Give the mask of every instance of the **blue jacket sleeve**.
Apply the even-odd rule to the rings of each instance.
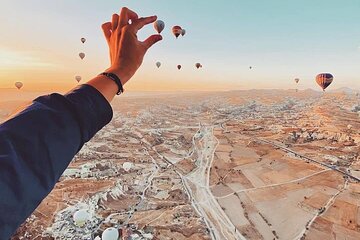
[[[112,119],[112,108],[103,95],[90,85],[83,85],[65,95],[55,94],[40,97],[34,100],[31,105],[12,118],[0,125],[0,239],[8,239],[18,227],[36,208],[52,189],[75,155],[81,148],[85,142],[89,140]]]

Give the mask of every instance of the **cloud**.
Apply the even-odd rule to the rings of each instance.
[[[41,69],[45,68],[47,69],[51,68],[55,68],[57,65],[44,58],[40,53],[32,52],[23,52],[0,48],[0,69],[6,70],[17,69]]]

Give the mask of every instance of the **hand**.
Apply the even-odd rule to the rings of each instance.
[[[111,64],[110,68],[105,71],[111,72],[119,76],[123,85],[133,76],[142,63],[144,55],[151,46],[162,39],[162,35],[152,35],[142,42],[138,40],[137,33],[142,27],[155,21],[158,18],[155,16],[139,18],[137,14],[129,9],[125,7],[121,9],[120,17],[118,14],[113,14],[112,18],[112,22],[103,23],[102,28],[109,47]],[[132,23],[128,23],[130,19]]]

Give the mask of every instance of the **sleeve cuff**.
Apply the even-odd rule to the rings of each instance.
[[[112,108],[110,104],[106,99],[97,89],[92,86],[85,84],[81,85],[65,95],[64,95],[67,100],[70,101],[75,108],[76,116],[80,125],[80,128],[87,131],[83,131],[83,137],[85,141],[89,140],[101,129],[110,122],[113,116],[113,112]]]

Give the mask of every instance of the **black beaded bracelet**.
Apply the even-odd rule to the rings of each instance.
[[[118,90],[117,95],[119,95],[124,92],[124,90],[121,82],[119,77],[116,74],[112,73],[104,72],[98,75],[102,75],[107,77],[114,81],[118,87]]]

